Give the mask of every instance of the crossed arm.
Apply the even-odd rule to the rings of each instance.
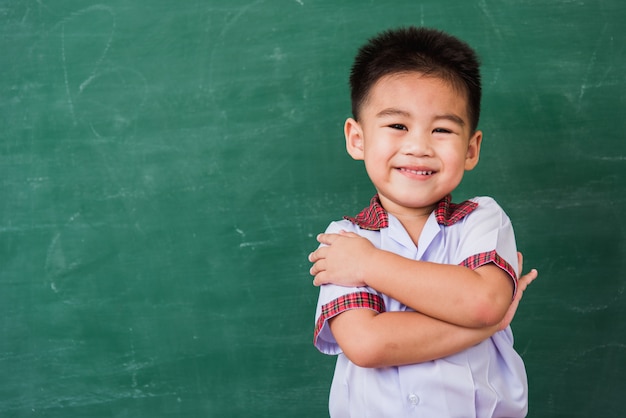
[[[412,260],[375,248],[368,240],[351,233],[321,234],[317,239],[328,246],[319,248],[308,257],[314,263],[311,269],[315,286],[330,283],[343,286],[368,286],[388,295],[412,308],[416,312],[385,312],[380,314],[367,309],[355,309],[344,312],[329,321],[331,331],[345,354],[354,363],[363,367],[384,367],[424,362],[454,354],[479,343],[510,324],[526,287],[538,276],[534,269],[520,278],[515,296],[512,300],[513,286],[510,277],[497,266],[490,264],[471,270],[464,267],[424,262]],[[519,253],[520,271],[523,257]]]

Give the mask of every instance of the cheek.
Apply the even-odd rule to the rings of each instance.
[[[372,143],[364,148],[364,156],[365,162],[371,164],[376,163],[380,163],[380,161],[384,159],[388,152],[380,143]]]
[[[462,176],[466,168],[466,156],[464,152],[461,152],[457,149],[453,150],[448,150],[446,161],[446,165],[451,169],[458,171],[460,176]]]
[[[365,153],[364,164],[369,177],[372,179],[378,178],[382,176],[389,164],[389,159],[382,149],[371,148]]]
[[[387,158],[397,152],[395,143],[392,138],[385,138],[369,142],[365,148],[365,152],[369,154],[369,156],[378,159]]]

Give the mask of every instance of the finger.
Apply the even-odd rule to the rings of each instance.
[[[532,270],[520,277],[520,280],[525,282],[529,284],[537,278],[538,274],[537,270],[535,269],[530,269]]]
[[[322,272],[326,270],[326,264],[324,259],[323,259],[316,262],[312,265],[310,269],[310,273],[312,276],[316,276],[320,274]]]
[[[327,233],[322,233],[317,236],[317,241],[322,244],[328,245],[332,245],[333,242],[340,236],[339,234]]]
[[[532,269],[530,272],[521,277],[518,281],[518,295],[515,297],[519,296],[520,299],[522,294],[525,290],[526,290],[527,286],[531,284],[537,277],[538,273],[536,269]]]
[[[326,283],[324,280],[325,275],[323,271],[314,276],[313,285],[317,287],[318,287]]]
[[[349,232],[344,230],[341,230],[339,233],[339,235],[346,237],[357,238],[361,237],[357,234],[353,232]]]
[[[326,247],[321,247],[316,250],[310,253],[308,257],[308,261],[314,263],[324,258],[325,258],[327,250]]]
[[[518,259],[518,265],[519,273],[520,275],[523,271],[523,256],[521,252],[519,252],[517,253]]]
[[[520,278],[520,281],[524,284],[524,288],[525,287],[529,285],[538,277],[538,273],[536,269],[532,269],[532,270]]]

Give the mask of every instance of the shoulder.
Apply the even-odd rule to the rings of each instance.
[[[479,207],[490,208],[500,208],[500,206],[493,197],[487,196],[478,196],[470,199],[468,200],[477,203]]]
[[[450,219],[448,226],[462,233],[468,233],[471,231],[483,233],[489,230],[497,230],[503,228],[509,228],[511,225],[511,220],[494,198],[487,196],[477,196],[460,203],[451,205],[456,207],[454,215]]]
[[[358,225],[347,219],[332,221],[327,227],[324,233],[329,234],[337,234],[343,231],[347,232],[351,232],[363,237],[376,241],[376,237],[380,235],[380,230],[371,230],[363,229]]]
[[[440,201],[434,213],[437,223],[445,227],[456,226],[460,226],[466,223],[491,216],[496,216],[504,213],[502,209],[493,198],[486,196],[480,196],[457,203],[452,203],[450,194]]]
[[[382,238],[381,234],[381,230],[377,230],[363,229],[358,225],[347,219],[342,220],[334,221],[329,224],[324,233],[329,234],[337,234],[342,231],[354,233],[360,236],[369,240],[372,244],[378,248],[380,248]]]
[[[359,227],[349,220],[344,219],[342,220],[334,221],[329,224],[324,233],[338,233],[343,230],[349,232],[359,233],[360,229]]]
[[[487,196],[479,196],[468,200],[477,204],[473,213],[474,215],[485,216],[494,216],[498,215],[502,217],[508,217],[503,209],[494,198]]]

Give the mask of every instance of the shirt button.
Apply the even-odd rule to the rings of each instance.
[[[409,393],[408,399],[411,404],[415,406],[416,405],[418,405],[420,401],[419,397],[415,394],[411,393],[410,395]]]

